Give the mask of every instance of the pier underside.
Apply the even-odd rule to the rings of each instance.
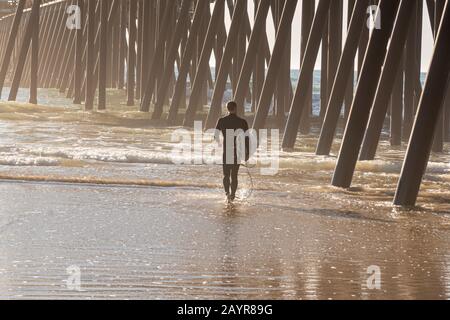
[[[29,88],[29,103],[38,105],[42,99],[39,89],[55,89],[86,111],[109,111],[112,107],[107,90],[119,90],[123,93],[122,104],[146,116],[147,121],[163,126],[193,126],[195,121],[202,121],[205,129],[213,128],[224,111],[224,103],[231,98],[238,103],[240,113],[250,121],[254,129],[279,128],[284,151],[296,151],[304,138],[314,136],[316,159],[332,158],[334,169],[329,176],[332,186],[345,189],[351,188],[359,164],[376,160],[380,148],[387,140],[392,150],[407,148],[397,186],[390,190],[395,205],[412,207],[416,204],[430,158],[447,151],[445,143],[450,141],[450,96],[449,92],[450,52],[450,0],[352,0],[344,1],[322,0],[176,0],[86,0],[32,1],[20,0],[7,9],[16,11],[0,18],[0,90],[7,101],[17,101],[19,89]],[[434,50],[424,80],[421,72],[424,17],[428,19],[433,31]],[[300,37],[300,71],[292,77],[291,54],[293,37]],[[269,36],[268,24],[274,25],[274,37]],[[339,150],[335,160],[333,148]]]

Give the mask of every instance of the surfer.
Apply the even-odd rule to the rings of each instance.
[[[244,159],[246,163],[249,159],[249,138],[247,134],[249,129],[247,121],[241,118],[237,115],[237,106],[236,102],[232,101],[227,104],[227,109],[229,113],[226,117],[219,119],[216,128],[216,140],[219,141],[221,132],[223,139],[223,176],[224,174],[223,185],[228,201],[234,201],[236,197],[236,192],[238,188],[238,175],[240,167],[240,164]],[[242,152],[242,142],[246,143],[243,147],[246,151]]]

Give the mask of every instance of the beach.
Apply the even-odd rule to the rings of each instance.
[[[385,142],[375,161],[359,163],[352,189],[338,189],[330,186],[338,142],[331,157],[314,156],[315,136],[300,136],[294,151],[281,153],[279,173],[268,176],[262,175],[258,167],[241,170],[239,200],[232,206],[226,203],[221,186],[221,168],[217,166],[172,163],[170,155],[174,145],[170,138],[176,127],[163,127],[148,121],[148,115],[118,106],[102,113],[85,113],[81,107],[49,104],[36,107],[19,102],[0,105],[0,133],[3,141],[0,150],[0,253],[0,298],[11,299],[134,299],[450,299],[450,159],[447,154],[433,156],[421,192],[418,207],[405,209],[393,206],[392,201],[405,150],[390,149]],[[381,286],[377,289],[369,288],[367,283],[373,265],[380,269]],[[79,287],[73,288],[68,281],[72,268],[78,270]],[[48,92],[50,102],[56,93]]]

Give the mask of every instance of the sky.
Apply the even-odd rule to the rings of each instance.
[[[422,71],[426,72],[428,68],[432,54],[433,46],[433,40],[430,23],[426,6],[424,3],[423,18],[423,37],[422,52],[423,56],[422,61]],[[299,1],[294,19],[292,31],[292,40],[291,61],[292,69],[299,69],[300,61],[300,45],[301,23],[301,1]],[[272,49],[275,39],[275,30],[271,18],[269,18],[267,24],[268,41]],[[248,0],[248,12],[251,24],[253,24],[254,10],[253,0]],[[344,21],[347,21],[347,0],[344,0]],[[229,28],[231,19],[227,9],[226,18],[226,27]],[[345,41],[346,33],[346,26],[343,26],[343,41]],[[320,69],[320,54],[316,64],[316,69]]]

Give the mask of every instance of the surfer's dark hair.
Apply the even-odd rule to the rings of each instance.
[[[237,110],[237,103],[234,101],[230,101],[229,103],[228,101],[227,108],[229,112],[236,112]]]

